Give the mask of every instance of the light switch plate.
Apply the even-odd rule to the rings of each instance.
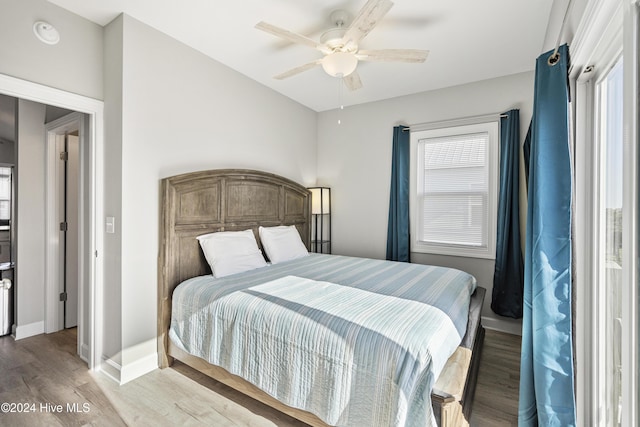
[[[106,233],[113,234],[115,233],[115,217],[106,217]]]

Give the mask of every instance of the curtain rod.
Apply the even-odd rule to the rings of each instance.
[[[548,61],[549,65],[555,65],[558,59],[558,53],[561,41],[561,39],[567,19],[569,10],[571,6],[571,1],[573,0],[568,0],[567,7],[563,19],[557,39],[555,48],[553,54],[549,57]]]
[[[402,131],[410,131],[414,128],[418,128],[422,130],[436,129],[439,128],[455,126],[460,126],[479,123],[508,117],[507,114],[494,113],[494,114],[483,115],[464,118],[434,122],[430,122],[407,125]]]

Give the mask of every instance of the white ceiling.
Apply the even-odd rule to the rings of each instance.
[[[48,0],[101,25],[105,25],[123,12],[190,46],[237,71],[316,111],[324,111],[338,107],[340,96],[345,106],[384,99],[522,72],[534,69],[536,57],[541,53],[553,0],[398,0],[381,22],[359,45],[361,49],[422,49],[431,51],[425,63],[420,64],[368,62],[358,64],[358,70],[364,87],[358,91],[340,93],[339,80],[326,75],[320,66],[282,81],[273,79],[274,75],[322,57],[321,53],[309,47],[289,43],[254,28],[260,20],[318,40],[323,30],[332,26],[328,18],[333,10],[344,9],[354,16],[367,0],[252,0],[236,1],[192,0],[171,1],[141,0]]]

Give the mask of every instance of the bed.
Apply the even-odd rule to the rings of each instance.
[[[393,424],[399,412],[403,423],[429,425],[431,408],[439,426],[468,425],[484,331],[479,319],[485,289],[461,283],[470,281],[465,273],[444,268],[317,254],[215,280],[195,237],[212,232],[252,230],[258,236],[258,227],[294,226],[308,249],[310,238],[310,192],[299,184],[273,174],[249,170],[216,170],[184,174],[162,180],[158,302],[158,347],[160,368],[169,367],[174,358],[264,403],[313,426],[343,424],[367,416],[366,404],[379,408],[387,395],[401,396],[400,404],[392,403],[382,418],[372,418],[372,423]],[[425,358],[413,357],[400,363],[420,372],[438,372],[438,377],[424,382],[432,390],[425,403],[416,392],[397,391],[397,383],[420,389],[422,383],[409,374],[390,375],[377,368],[370,372],[360,372],[347,366],[366,366],[362,359],[378,352],[352,350],[349,360],[340,360],[351,346],[345,344],[344,335],[354,334],[375,345],[393,352],[396,345],[393,335],[399,328],[383,322],[354,327],[363,318],[401,317],[407,308],[401,304],[413,304],[412,314],[424,310],[424,319],[436,319],[443,324],[443,332],[412,338],[421,346],[423,342],[440,341],[450,358],[428,353],[429,369],[423,370]],[[257,331],[260,325],[272,325],[276,320],[259,318],[253,327],[254,333],[235,342],[225,341],[238,332],[220,334],[240,322],[230,322],[221,315],[229,310],[197,299],[192,295],[217,294],[211,301],[234,299],[251,307],[276,305],[285,325],[294,323],[291,316],[303,317],[302,322],[320,324],[317,334],[333,336],[331,358],[319,348],[293,363],[301,373],[284,364],[290,380],[279,378],[277,386],[269,387],[274,380],[263,373],[278,372],[277,359],[290,360],[292,349],[272,351],[256,364],[251,364],[258,347],[278,348],[275,341],[258,341],[272,337],[271,331]],[[462,288],[452,297],[440,291],[425,291],[423,287],[410,285],[419,275],[458,280]],[[469,309],[448,317],[443,314],[456,298],[466,299]],[[362,301],[361,312],[354,306],[338,315],[332,312],[340,301]],[[419,329],[413,323],[421,320],[414,314],[403,319],[407,331]],[[351,373],[356,385],[342,387],[339,383]],[[234,348],[235,353],[215,353],[221,347]],[[292,306],[304,306],[303,315],[293,313]],[[427,404],[426,418],[422,421],[420,406]],[[381,307],[374,317],[369,314],[371,306]],[[364,402],[357,402],[356,394],[368,395]],[[312,360],[313,369],[303,367],[306,359]],[[191,318],[199,319],[199,326],[186,323]],[[353,393],[350,388],[372,391],[368,393]],[[458,335],[454,344],[446,340],[452,335]],[[299,381],[300,377],[311,378],[311,384]],[[207,339],[198,334],[208,328]],[[404,277],[404,285],[399,285],[398,277]],[[395,377],[389,386],[386,377]],[[369,273],[354,275],[360,269]],[[399,272],[407,267],[416,271]],[[244,316],[255,311],[244,309]],[[320,299],[309,289],[323,295]],[[332,303],[324,295],[333,295]],[[202,317],[205,312],[213,317]]]

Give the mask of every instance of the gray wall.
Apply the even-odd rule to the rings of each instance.
[[[44,0],[0,0],[0,62],[0,73],[78,94],[99,99],[103,98],[103,28]],[[44,319],[44,193],[45,149],[44,138],[45,106],[20,100],[21,121],[20,125],[21,145],[18,149],[18,225],[20,233],[17,237],[18,276],[17,329],[18,335],[42,332]],[[36,20],[45,20],[57,27],[61,36],[61,42],[53,47],[37,41],[32,29]]]
[[[0,40],[0,73],[98,99],[103,99],[103,31],[102,27],[56,6],[45,0],[0,0]],[[34,23],[39,20],[44,20],[55,26],[60,34],[60,42],[54,46],[44,44],[35,37],[32,28]]]
[[[113,287],[105,299],[105,318],[113,322],[106,337],[104,356],[122,364],[121,381],[128,380],[151,362],[155,365],[157,311],[156,304],[159,205],[159,183],[162,178],[189,171],[220,168],[253,168],[275,173],[307,185],[315,182],[317,119],[316,113],[124,14],[108,25],[105,34],[105,51],[109,59],[105,65],[106,137],[107,150],[104,167],[107,172],[105,205],[106,215],[116,216],[116,233],[105,237],[108,265],[105,269],[105,287]]]
[[[105,216],[112,216],[121,220],[122,207],[121,203],[122,193],[122,128],[123,116],[122,112],[123,96],[122,90],[123,46],[123,20],[122,16],[109,24],[105,29],[105,57],[109,59],[105,63],[105,108],[104,112],[105,126],[105,141],[104,160],[105,170],[108,174],[108,179],[105,179],[104,196],[104,210]],[[103,322],[103,346],[102,351],[104,356],[110,358],[116,363],[121,364],[120,355],[122,347],[121,278],[121,256],[122,242],[121,223],[116,223],[118,233],[112,234],[104,234],[104,246],[105,258],[104,271],[105,285],[103,291],[103,309],[105,314],[104,318],[111,320]]]
[[[44,141],[45,129],[45,105],[21,99],[18,104],[18,158],[17,203],[16,280],[17,284],[16,331],[16,338],[44,332],[45,224],[45,147]]]
[[[529,72],[402,97],[325,112],[319,114],[318,151],[318,183],[332,187],[332,203],[333,247],[334,253],[385,259],[391,163],[392,127],[398,124],[414,124],[440,121],[501,112],[514,108],[520,109],[521,131],[523,140],[531,117],[533,102],[533,72]],[[489,326],[515,332],[520,330],[520,322],[502,318],[492,312],[489,305],[493,281],[494,260],[431,255],[413,253],[411,261],[457,268],[469,272],[477,278],[479,284],[489,290],[483,313]],[[523,217],[526,208],[522,203]],[[339,117],[342,124],[337,123]]]

